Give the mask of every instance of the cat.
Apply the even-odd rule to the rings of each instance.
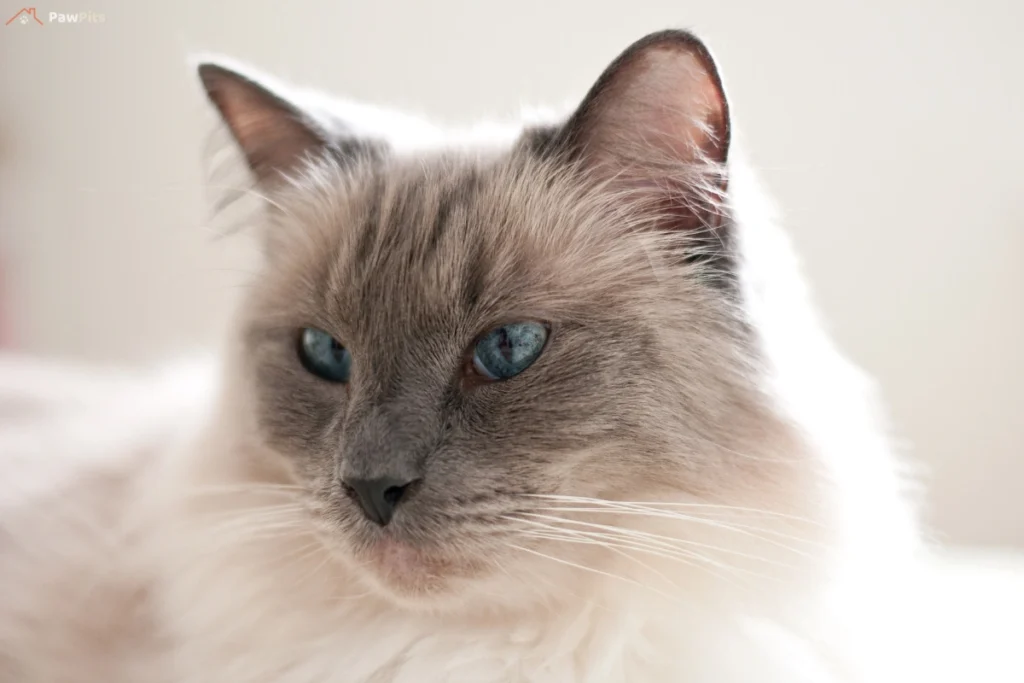
[[[253,231],[264,256],[220,355],[105,391],[102,398],[52,410],[45,437],[5,435],[0,543],[0,680],[24,683],[120,682],[345,683],[688,681],[702,683],[884,680],[865,655],[878,624],[863,628],[867,615],[894,602],[921,546],[908,477],[889,445],[870,382],[838,353],[815,316],[788,242],[737,147],[729,102],[712,53],[689,31],[667,30],[643,37],[611,63],[573,113],[560,120],[450,134],[418,119],[304,92],[227,62],[199,64],[199,81],[246,161],[264,210]]]

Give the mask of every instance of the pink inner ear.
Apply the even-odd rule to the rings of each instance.
[[[722,198],[727,184],[725,169],[730,136],[728,105],[714,62],[707,50],[696,38],[685,32],[671,31],[646,37],[627,50],[605,71],[567,126],[567,137],[584,165],[594,176],[628,192],[639,208],[655,218],[659,230],[691,232],[720,225],[723,214]]]
[[[599,162],[658,160],[666,161],[725,162],[729,139],[728,107],[722,87],[709,55],[697,44],[666,41],[645,46],[631,54],[627,53],[605,76],[603,86],[594,93],[585,113],[583,138],[585,154],[597,155]]]
[[[323,146],[324,142],[320,135],[302,120],[302,114],[291,105],[257,84],[240,75],[214,65],[204,65],[199,71],[211,101],[215,104],[254,172],[262,180],[276,171],[287,171],[308,152]]]

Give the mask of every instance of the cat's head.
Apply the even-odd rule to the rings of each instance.
[[[243,152],[266,202],[264,262],[245,305],[229,398],[250,409],[254,433],[244,436],[288,466],[325,541],[381,593],[405,604],[440,604],[469,595],[514,603],[564,592],[565,587],[608,576],[657,585],[663,591],[691,576],[767,572],[773,534],[789,513],[807,514],[798,501],[805,473],[791,434],[763,390],[758,337],[745,312],[729,180],[730,112],[716,66],[706,48],[688,32],[668,31],[645,37],[612,62],[568,121],[526,129],[506,146],[417,149],[391,140],[385,123],[345,121],[343,108],[315,106],[225,67],[201,65],[202,82]],[[669,584],[644,571],[668,564]]]

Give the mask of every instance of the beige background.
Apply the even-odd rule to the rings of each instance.
[[[248,60],[288,78],[358,98],[411,108],[450,123],[512,113],[523,103],[559,103],[580,95],[613,56],[642,33],[670,26],[692,27],[707,37],[721,62],[746,145],[783,208],[827,318],[846,351],[881,380],[901,442],[930,472],[929,518],[942,537],[961,542],[1024,545],[1024,109],[1024,4],[1016,0],[873,0],[856,3],[782,0],[523,2],[360,2],[329,0],[288,3],[182,0],[172,3],[70,0],[58,7],[37,6],[44,19],[50,10],[103,13],[103,24],[0,27],[0,247],[16,343],[35,352],[99,361],[142,363],[203,346],[215,339],[249,263],[245,236],[213,241],[200,157],[215,122],[185,64],[190,50],[214,50]],[[3,21],[19,7],[6,2]]]

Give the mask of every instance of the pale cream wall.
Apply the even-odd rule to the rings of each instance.
[[[518,2],[251,2],[74,1],[59,9],[104,13],[104,24],[0,28],[0,236],[19,339],[28,349],[94,360],[145,361],[210,342],[222,325],[247,263],[244,238],[211,242],[199,158],[214,121],[184,63],[188,50],[211,49],[244,58],[287,77],[359,98],[410,107],[451,122],[513,111],[523,102],[555,102],[580,95],[608,60],[640,34],[668,26],[694,27],[709,39],[721,61],[746,143],[784,209],[827,318],[845,348],[880,380],[892,409],[896,432],[931,470],[931,518],[942,533],[957,541],[1024,545],[1024,76],[1024,4],[1015,0],[870,0],[854,3],[785,0]]]

